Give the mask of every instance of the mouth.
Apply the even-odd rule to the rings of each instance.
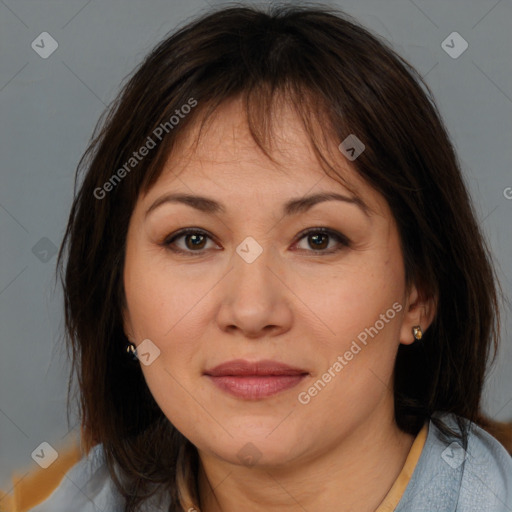
[[[310,373],[306,370],[275,361],[267,360],[255,362],[250,362],[243,360],[234,360],[222,364],[204,372],[205,376],[219,389],[235,397],[250,400],[257,400],[272,396],[296,386]]]

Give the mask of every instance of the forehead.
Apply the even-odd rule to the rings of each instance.
[[[250,131],[243,102],[238,99],[223,102],[201,128],[201,120],[192,124],[179,138],[158,179],[145,196],[144,202],[150,201],[163,192],[174,190],[189,193],[193,190],[204,192],[212,190],[241,195],[250,194],[274,196],[282,202],[286,197],[323,191],[338,192],[349,196],[358,195],[376,214],[386,209],[385,200],[362,179],[338,149],[336,140],[322,141],[322,154],[327,156],[336,171],[327,173],[315,153],[311,139],[294,109],[285,102],[277,104],[271,118],[272,124],[267,144],[272,160],[259,147]],[[319,136],[317,143],[323,138]]]

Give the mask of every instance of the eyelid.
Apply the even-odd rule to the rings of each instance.
[[[190,234],[199,234],[205,236],[216,243],[214,237],[207,231],[201,228],[188,227],[179,230],[165,237],[161,245],[174,252],[191,256],[204,254],[207,249],[201,249],[196,251],[184,250],[171,246],[176,240]],[[351,241],[348,237],[334,229],[325,227],[311,227],[302,231],[297,235],[293,245],[294,246],[310,233],[324,233],[335,239],[343,247],[351,247]],[[334,249],[313,251],[315,250],[304,250],[317,256],[332,254],[339,252],[341,248]]]

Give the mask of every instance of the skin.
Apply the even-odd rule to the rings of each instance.
[[[338,169],[372,211],[368,216],[355,204],[332,200],[317,204],[308,211],[285,218],[280,211],[286,200],[324,191],[354,196],[339,182],[326,175],[315,158],[308,138],[292,111],[284,105],[275,125],[276,165],[258,149],[248,131],[240,103],[236,100],[223,104],[196,149],[189,143],[198,136],[194,127],[183,141],[152,188],[138,199],[129,224],[124,275],[127,308],[124,313],[126,334],[136,345],[149,338],[161,353],[150,365],[140,364],[151,393],[168,419],[198,448],[201,464],[199,479],[202,512],[246,511],[375,511],[401,471],[414,437],[399,430],[394,420],[392,378],[398,345],[413,343],[412,327],[419,324],[425,332],[434,315],[434,305],[420,301],[417,288],[406,289],[403,261],[396,224],[385,200],[357,175],[338,149]],[[261,400],[247,400],[230,396],[213,385],[202,372],[235,357],[249,360],[272,359],[308,370],[309,374],[298,386]],[[307,390],[347,351],[360,332],[373,325],[395,302],[403,307],[307,405],[298,401],[299,393]],[[205,213],[180,203],[163,203],[145,217],[146,210],[157,200],[171,191],[207,196],[225,205],[225,213]],[[185,226],[205,230],[209,236],[198,240],[199,250],[186,235],[174,241],[174,245],[192,255],[175,254],[163,241]],[[351,242],[348,248],[329,235],[317,242],[299,233],[310,228],[327,227],[348,237]],[[250,235],[264,250],[252,263],[247,263],[235,250]],[[252,466],[243,463],[237,456],[250,441],[258,450]]]

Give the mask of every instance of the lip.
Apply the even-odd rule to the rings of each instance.
[[[204,373],[217,387],[233,396],[249,400],[257,400],[271,396],[296,386],[309,374],[306,370],[290,366],[277,361],[265,360],[253,362],[238,359],[224,363],[204,372]]]
[[[207,375],[215,377],[224,376],[290,376],[310,373],[306,370],[273,360],[263,360],[252,362],[241,359],[236,360],[228,361],[203,372]]]

